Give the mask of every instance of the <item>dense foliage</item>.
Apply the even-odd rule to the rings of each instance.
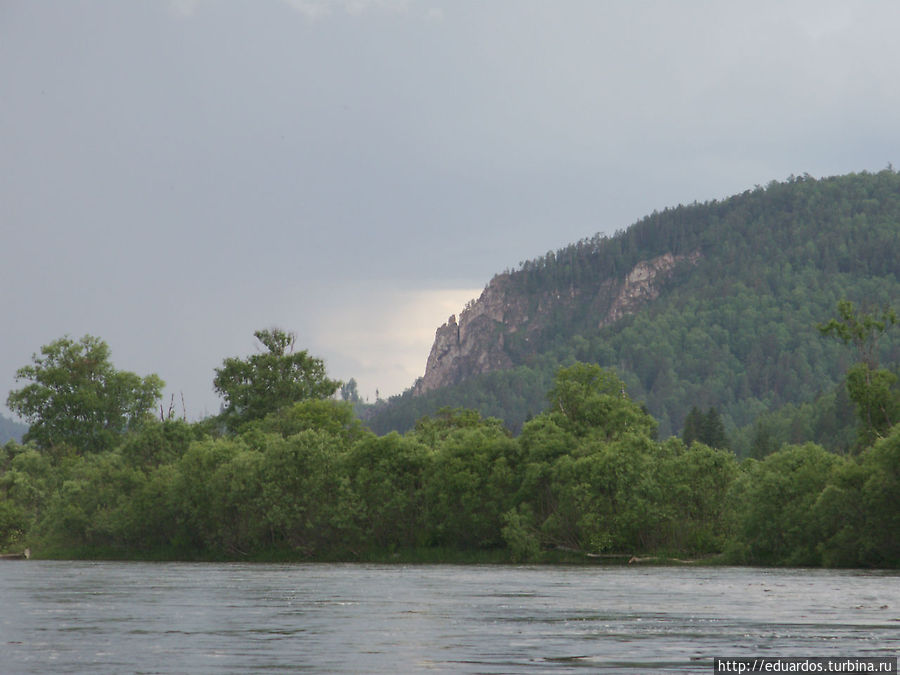
[[[361,425],[350,402],[312,397],[282,405],[264,417],[246,422],[237,432],[223,432],[221,425],[165,418],[150,420],[122,435],[116,445],[98,452],[60,452],[31,443],[8,442],[0,451],[0,549],[31,547],[37,555],[201,559],[378,560],[431,551],[433,559],[490,552],[499,560],[541,560],[558,551],[581,556],[719,556],[721,560],[745,563],[900,567],[900,552],[895,535],[900,521],[900,424],[855,456],[839,456],[811,443],[784,447],[761,460],[739,461],[732,452],[672,437],[657,441],[657,422],[626,394],[625,385],[613,372],[593,364],[577,363],[559,370],[547,397],[548,409],[527,422],[516,438],[500,422],[470,410],[448,408],[420,420],[409,433],[377,436]],[[698,419],[714,420],[715,414],[698,412]]]
[[[410,391],[373,412],[369,425],[378,433],[412,428],[417,419],[446,405],[470,407],[500,418],[516,433],[527,418],[543,410],[542,396],[558,367],[579,360],[614,369],[659,422],[661,436],[680,434],[690,410],[716,408],[729,434],[754,422],[759,415],[789,405],[798,406],[833,391],[842,380],[852,357],[836,340],[823,339],[816,327],[844,298],[868,310],[895,304],[900,294],[900,174],[887,170],[816,180],[805,175],[719,201],[683,206],[654,213],[612,237],[594,236],[499,275],[516,296],[535,305],[547,297],[577,298],[572,303],[556,305],[552,319],[543,330],[505,335],[506,350],[516,367],[506,373],[489,373],[449,388],[414,397]],[[680,264],[662,288],[660,297],[611,325],[599,329],[597,305],[586,304],[606,282],[620,280],[639,262],[665,254],[687,255],[700,253],[696,264]],[[896,331],[879,342],[876,353],[883,363],[900,361],[900,338]]]

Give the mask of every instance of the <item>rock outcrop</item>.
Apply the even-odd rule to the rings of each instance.
[[[425,375],[415,384],[415,393],[420,394],[437,388],[454,384],[471,375],[512,367],[513,363],[504,349],[504,335],[508,325],[515,325],[512,315],[507,318],[503,296],[491,283],[477,301],[468,305],[461,314],[458,323],[455,315],[451,316],[446,323],[437,329],[433,346],[427,361]]]
[[[525,293],[514,281],[514,274],[499,275],[490,282],[477,300],[469,303],[458,317],[452,316],[437,330],[424,375],[414,386],[414,394],[418,395],[438,388],[455,384],[474,375],[513,367],[516,363],[506,343],[514,334],[520,345],[527,344],[557,317],[579,311],[586,311],[598,317],[597,327],[601,328],[622,318],[659,296],[662,282],[683,260],[695,265],[701,255],[697,252],[683,257],[667,253],[651,260],[639,262],[622,280],[607,279],[593,287],[580,288],[573,285],[564,291],[556,290],[533,295]]]
[[[678,263],[686,260],[692,264],[696,264],[700,257],[699,251],[686,256],[678,256],[668,253],[648,261],[640,261],[624,279],[604,319],[600,321],[599,327],[603,327],[612,323],[633,312],[639,306],[657,298],[660,293],[660,282],[670,274]]]

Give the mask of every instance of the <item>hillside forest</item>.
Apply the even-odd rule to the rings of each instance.
[[[485,338],[484,350],[500,341],[507,369],[470,373],[448,386],[421,394],[412,389],[364,412],[370,427],[378,433],[412,430],[417,420],[446,406],[471,408],[502,420],[514,433],[546,407],[545,397],[558,368],[578,361],[598,364],[619,374],[633,399],[641,402],[659,423],[659,436],[681,435],[690,410],[716,408],[738,456],[763,456],[784,444],[813,440],[836,452],[849,452],[855,440],[852,415],[842,380],[857,355],[835,340],[821,340],[816,327],[844,298],[869,311],[897,304],[900,297],[900,174],[888,169],[874,174],[864,173],[819,179],[799,175],[722,200],[679,206],[649,215],[615,236],[593,236],[497,275],[485,289],[529,317],[513,327],[495,324]],[[616,321],[602,322],[612,300],[606,290],[641,263],[668,254],[684,260],[659,282],[657,298],[638,305]],[[889,332],[877,345],[876,357],[883,363],[900,362],[900,336]]]
[[[367,406],[358,402],[354,385],[329,378],[324,362],[296,345],[294,335],[276,327],[255,332],[261,348],[249,357],[225,357],[211,382],[222,401],[221,414],[191,423],[161,401],[161,378],[116,369],[108,345],[97,336],[63,337],[43,347],[16,374],[19,387],[8,394],[7,407],[29,425],[23,437],[0,446],[0,552],[30,551],[34,557],[184,560],[494,561],[567,562],[650,560],[797,566],[900,567],[900,350],[897,325],[900,176],[890,170],[817,181],[804,177],[758,189],[719,203],[687,206],[652,215],[613,237],[588,240],[499,276],[529,299],[566,284],[590,285],[663,252],[701,251],[697,264],[675,269],[657,298],[607,327],[581,319],[578,304],[556,306],[528,341],[505,340],[514,367],[468,377],[451,387]],[[378,425],[426,408],[412,423],[379,430]]]

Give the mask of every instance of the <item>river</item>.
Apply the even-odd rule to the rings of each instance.
[[[0,563],[0,673],[373,673],[416,672],[512,673],[600,672],[605,673],[689,672],[710,673],[713,656],[896,656],[900,651],[900,574],[885,572],[674,567],[601,567],[146,563],[21,561]]]

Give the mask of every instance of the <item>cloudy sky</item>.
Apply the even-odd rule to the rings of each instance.
[[[586,236],[622,229],[657,208],[722,197],[795,174],[829,175],[882,168],[900,161],[900,2],[786,2],[438,0],[0,0],[0,391],[4,402],[16,372],[40,346],[62,336],[98,335],[109,343],[117,368],[160,375],[194,418],[219,410],[210,382],[223,358],[254,353],[253,330],[274,325],[297,332],[299,345],[324,359],[333,378],[356,378],[364,396],[398,394],[422,374],[435,328],[479,292],[495,273]]]

